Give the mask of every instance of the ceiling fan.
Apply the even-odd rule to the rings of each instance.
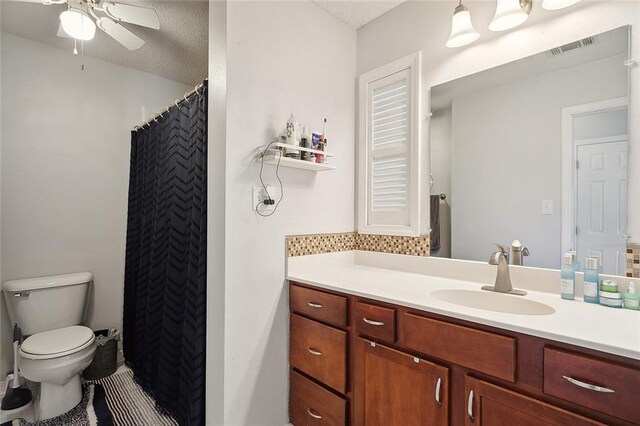
[[[94,39],[96,26],[128,49],[133,50],[140,48],[146,42],[121,24],[123,22],[159,30],[160,24],[158,16],[154,9],[102,0],[19,0],[24,2],[39,3],[46,5],[61,4],[67,3],[69,8],[60,14],[60,26],[58,30],[58,35],[84,41]]]

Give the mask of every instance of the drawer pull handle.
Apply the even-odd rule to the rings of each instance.
[[[310,354],[317,356],[321,356],[322,354],[321,352],[314,349],[310,347],[307,349]]]
[[[308,302],[308,306],[309,306],[313,308],[321,308],[324,306],[321,304],[312,302]]]
[[[441,389],[441,378],[438,378],[435,389],[435,400],[438,407],[440,407],[442,404],[440,397]]]
[[[322,419],[322,416],[318,414],[316,414],[310,409],[312,408],[308,408],[307,411],[308,414],[313,418],[318,419]]]
[[[608,388],[595,385],[583,382],[575,379],[569,376],[563,375],[562,377],[569,382],[577,386],[594,391],[605,393],[615,393],[615,390]]]
[[[473,403],[474,393],[472,389],[469,393],[467,405],[467,414],[471,422],[472,422],[476,419],[475,418],[473,414]]]
[[[371,320],[367,318],[363,318],[363,321],[367,324],[374,326],[384,326],[384,322],[379,321]]]

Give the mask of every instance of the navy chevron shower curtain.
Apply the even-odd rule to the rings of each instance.
[[[205,425],[205,355],[206,287],[207,87],[206,81],[197,93],[142,129],[132,132],[125,268],[123,332],[123,345],[125,361],[132,369],[139,384],[154,397],[158,406],[170,413],[183,425]]]

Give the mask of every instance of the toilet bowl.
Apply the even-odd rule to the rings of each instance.
[[[43,420],[58,416],[68,411],[77,405],[82,400],[82,394],[80,374],[92,361],[96,348],[95,336],[92,330],[83,326],[72,326],[38,333],[28,337],[21,345],[19,351],[19,364],[24,377],[31,381],[40,383],[40,393],[36,415],[37,420]]]

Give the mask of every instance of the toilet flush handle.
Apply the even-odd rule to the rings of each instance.
[[[30,293],[30,292],[26,291],[28,292],[19,292],[13,293],[13,296],[16,297],[28,297]]]

